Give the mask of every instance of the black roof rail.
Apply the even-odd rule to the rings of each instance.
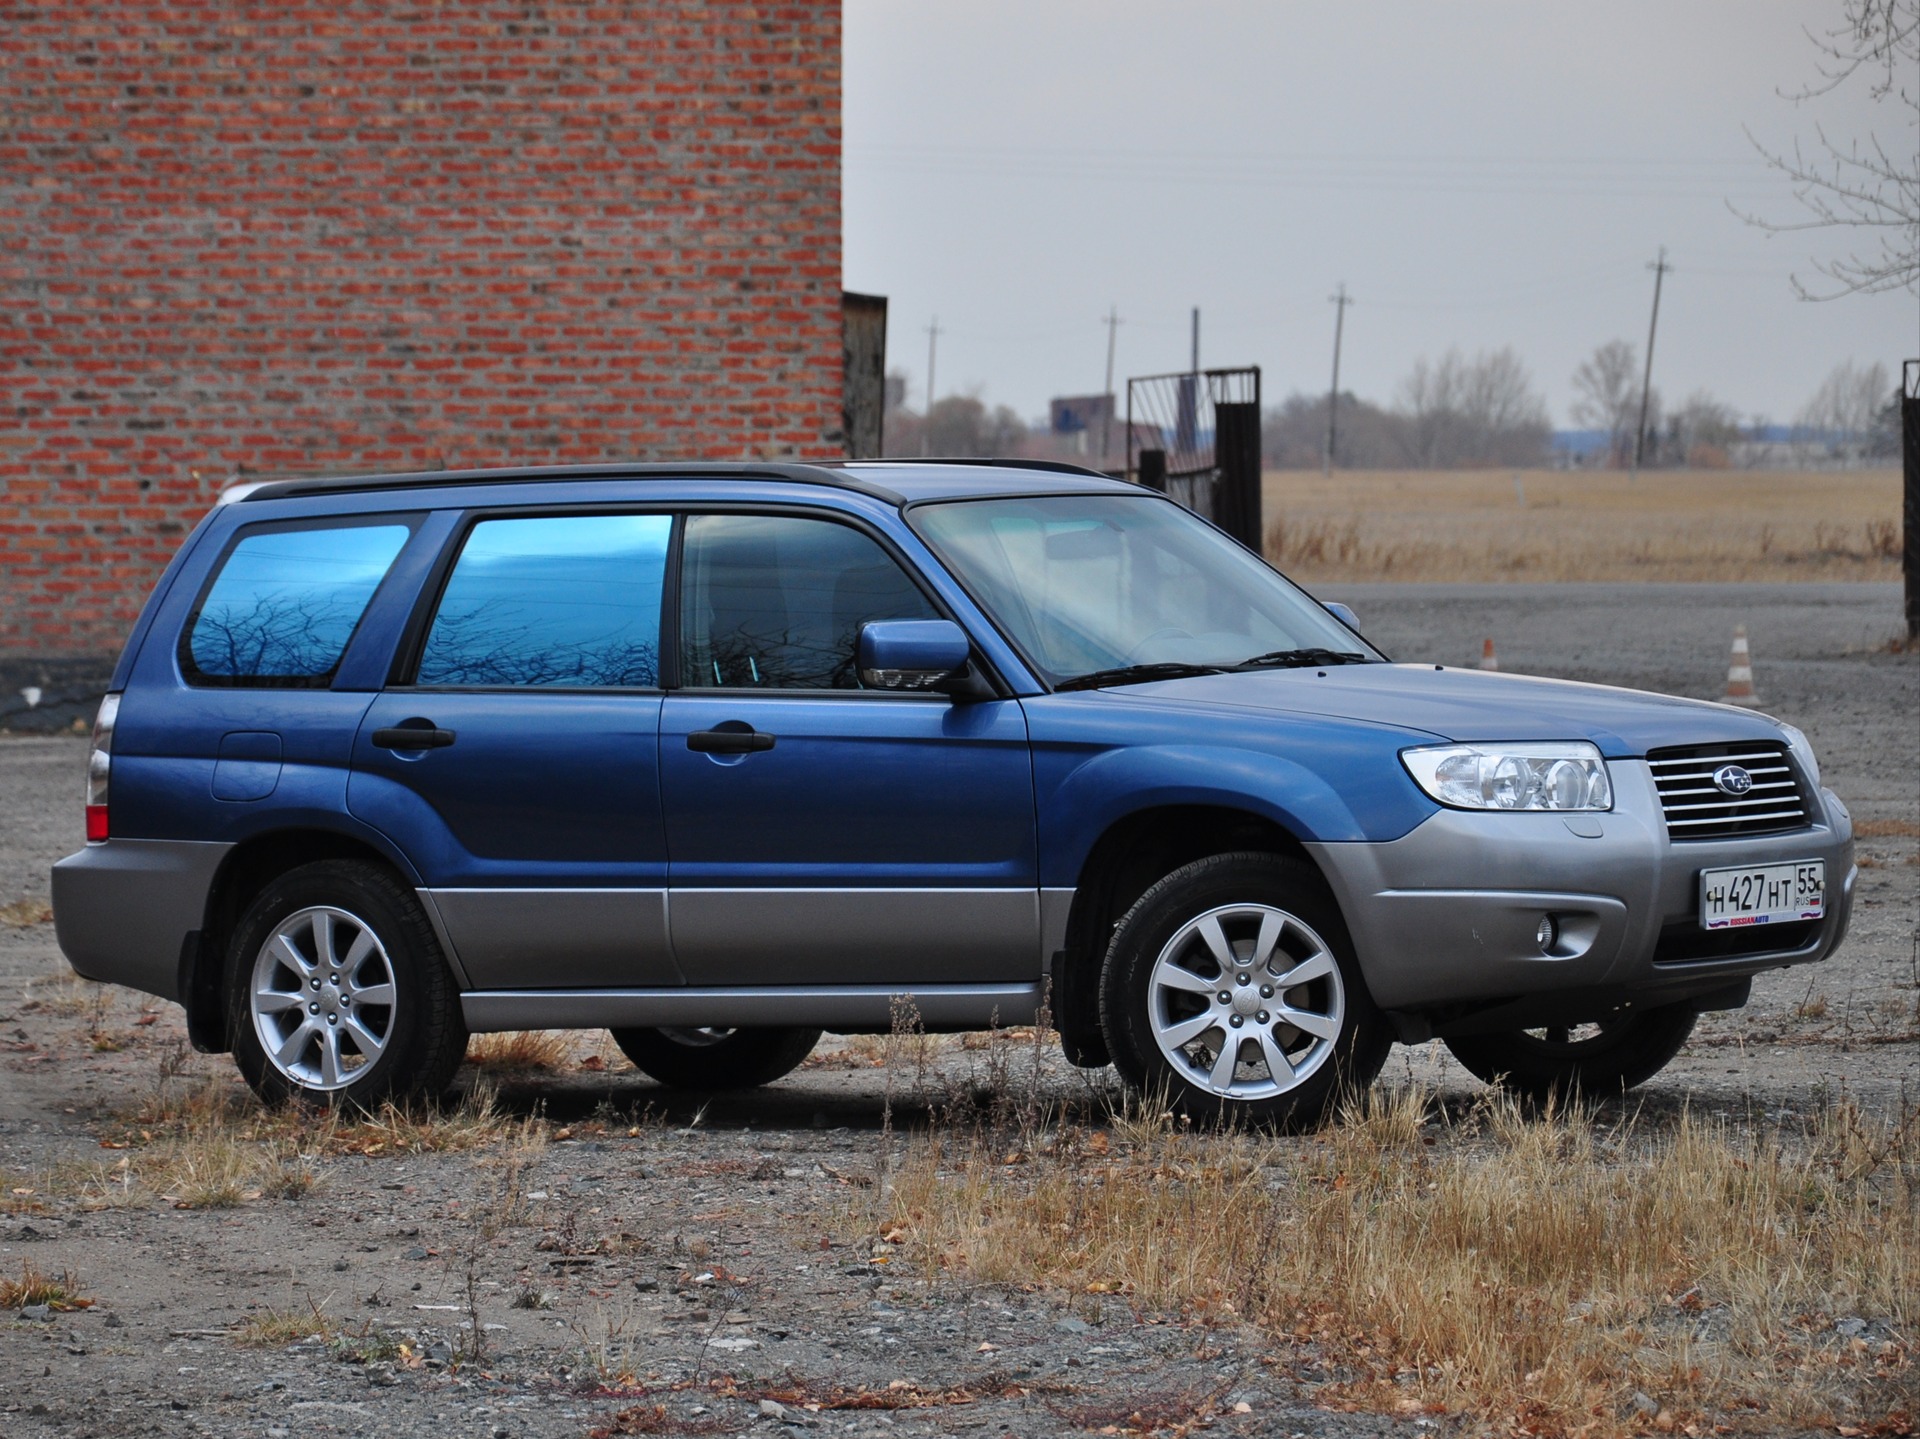
[[[315,476],[248,483],[238,502],[386,489],[434,488],[511,483],[565,482],[571,480],[719,479],[776,480],[820,485],[853,491],[898,504],[902,497],[882,486],[849,474],[837,466],[791,463],[693,461],[678,463],[630,463],[612,462],[455,470],[431,470],[336,476]]]
[[[869,466],[970,466],[1024,469],[1099,478],[1115,478],[1106,472],[1065,461],[1044,459],[948,456],[944,457],[892,457],[835,462],[835,468],[863,468]]]

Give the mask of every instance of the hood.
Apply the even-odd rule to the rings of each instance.
[[[1144,692],[1159,701],[1347,719],[1423,731],[1454,742],[1590,740],[1609,758],[1640,757],[1652,748],[1736,740],[1784,740],[1780,728],[1762,715],[1731,706],[1597,684],[1413,664],[1360,664],[1343,666],[1234,673],[1160,682],[1107,693]]]

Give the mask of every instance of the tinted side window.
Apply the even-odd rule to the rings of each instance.
[[[483,521],[472,528],[445,588],[416,672],[416,684],[433,686],[657,687],[663,580],[672,520],[664,515],[595,515],[512,518]]]
[[[688,519],[682,562],[682,684],[692,687],[859,689],[854,649],[859,625],[872,620],[940,618],[924,594],[872,538],[843,524],[795,517],[722,514]]]
[[[181,647],[181,666],[191,684],[215,686],[325,688],[378,585],[410,535],[411,523],[394,523],[383,516],[382,522],[250,529],[233,545],[191,617]]]

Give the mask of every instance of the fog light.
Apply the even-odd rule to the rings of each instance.
[[[1557,924],[1551,916],[1543,916],[1536,929],[1536,942],[1543,953],[1550,953],[1557,938]]]

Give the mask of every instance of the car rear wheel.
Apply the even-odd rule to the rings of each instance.
[[[1142,895],[1116,929],[1102,975],[1102,1024],[1115,1065],[1130,1084],[1146,1094],[1164,1093],[1174,1110],[1194,1117],[1296,1129],[1318,1125],[1339,1098],[1369,1085],[1385,1060],[1391,1037],[1360,976],[1338,908],[1317,873],[1298,861],[1265,854],[1227,854],[1197,861],[1170,874]]]
[[[638,1069],[668,1087],[711,1090],[751,1088],[772,1082],[791,1072],[808,1056],[821,1037],[821,1029],[785,1027],[745,1028],[694,1027],[614,1029],[610,1033],[621,1050]]]
[[[1450,1038],[1444,1042],[1463,1066],[1480,1079],[1535,1101],[1581,1096],[1598,1098],[1632,1089],[1654,1075],[1676,1056],[1692,1032],[1698,1016],[1691,1006],[1685,1004],[1624,1013],[1601,1021]]]
[[[437,1095],[448,1086],[466,1048],[467,1036],[454,983],[417,896],[390,871],[368,862],[328,860],[293,869],[270,882],[250,904],[235,932],[229,963],[231,1028],[236,1062],[251,1088],[267,1103],[301,1100],[323,1106],[349,1103],[365,1108],[387,1099]]]

